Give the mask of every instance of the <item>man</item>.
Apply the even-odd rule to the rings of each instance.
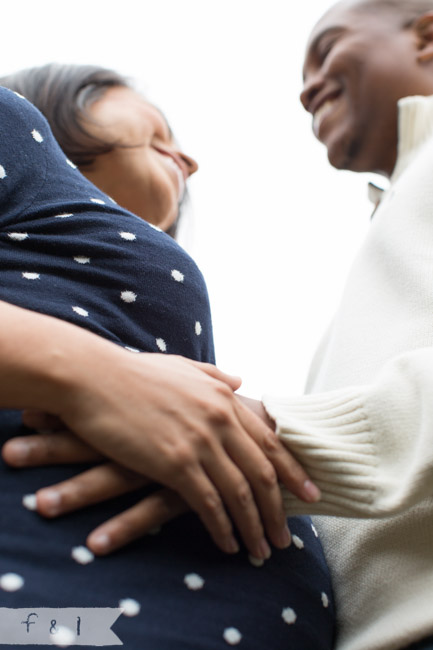
[[[405,648],[414,641],[425,638],[422,648],[433,648],[433,621],[428,603],[433,592],[432,547],[433,438],[431,434],[433,371],[432,327],[433,233],[431,178],[433,174],[433,92],[433,3],[422,0],[353,0],[337,4],[319,21],[310,37],[305,58],[302,103],[313,116],[313,132],[327,148],[329,160],[334,167],[360,172],[378,172],[390,178],[390,185],[374,216],[369,234],[354,263],[336,318],[314,361],[308,385],[311,396],[298,400],[264,399],[269,413],[276,419],[280,432],[322,490],[322,499],[315,512],[368,518],[390,513],[389,519],[366,520],[319,518],[318,526],[333,575],[339,613],[339,634],[336,648],[347,650]]]
[[[327,148],[329,160],[334,167],[360,172],[378,172],[390,178],[390,187],[383,197],[374,216],[368,236],[353,265],[338,313],[314,360],[308,383],[308,395],[296,398],[264,397],[265,408],[276,423],[277,431],[322,490],[321,502],[307,505],[285,492],[287,513],[319,513],[317,523],[333,575],[339,613],[338,650],[390,650],[404,648],[433,648],[433,619],[429,600],[433,591],[433,369],[433,98],[433,18],[433,0],[345,0],[331,9],[314,28],[308,44],[304,68],[304,87],[301,98],[305,108],[313,114],[313,131]]]

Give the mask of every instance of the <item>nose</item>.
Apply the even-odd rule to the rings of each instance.
[[[305,77],[303,89],[300,95],[300,100],[305,110],[311,112],[311,104],[314,98],[323,87],[324,83],[323,77],[318,70],[315,74],[310,74]]]
[[[187,169],[188,173],[188,177],[189,177],[197,171],[199,166],[195,159],[191,157],[180,151],[179,150],[178,154],[181,158],[186,164]]]

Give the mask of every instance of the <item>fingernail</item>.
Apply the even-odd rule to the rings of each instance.
[[[279,536],[280,545],[282,548],[286,548],[290,545],[292,540],[289,528],[285,526],[282,531],[280,537]]]
[[[233,536],[230,536],[226,541],[225,547],[227,552],[230,553],[237,553],[239,550],[239,546],[236,540]]]
[[[45,514],[55,515],[60,512],[61,497],[60,493],[54,490],[50,490],[46,489],[39,492],[40,500],[40,504]]]
[[[307,500],[311,502],[315,502],[319,501],[321,497],[321,493],[318,487],[313,483],[309,480],[306,480],[303,485],[304,493],[307,498]]]
[[[266,560],[270,558],[271,556],[271,550],[266,540],[263,538],[260,542],[258,548],[258,552],[257,557],[262,558]]]
[[[19,440],[15,441],[9,441],[9,451],[11,451],[13,455],[14,462],[24,462],[28,457],[30,453],[30,445],[23,441]]]
[[[27,494],[22,497],[22,505],[27,509],[32,511],[36,511],[37,509],[37,499],[36,494]]]
[[[90,541],[93,548],[98,551],[104,551],[108,549],[110,545],[110,538],[105,532],[100,534],[96,534],[91,537]]]

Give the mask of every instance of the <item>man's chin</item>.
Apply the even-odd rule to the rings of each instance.
[[[333,167],[339,170],[344,170],[358,172],[368,170],[361,169],[359,151],[359,147],[354,140],[341,141],[337,142],[335,142],[327,146],[328,161]]]

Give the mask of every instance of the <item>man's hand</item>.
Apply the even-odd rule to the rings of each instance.
[[[114,463],[106,463],[49,488],[42,489],[37,492],[37,504],[39,513],[45,516],[53,517],[129,492],[148,483],[141,475],[127,470]],[[95,553],[106,554],[145,534],[188,509],[185,502],[171,490],[165,489],[158,491],[99,527],[89,535],[88,545]],[[3,448],[3,455],[7,462],[15,466],[30,466],[100,460],[101,456],[68,431],[59,430],[55,433],[46,432],[9,441]],[[268,456],[276,468],[279,478],[303,497],[302,488],[309,490],[297,482],[303,479],[304,474],[272,432],[270,436],[262,439]],[[41,413],[28,411],[23,416],[24,423],[28,426],[40,429],[61,429],[62,423],[57,419]],[[240,398],[260,415],[267,423],[271,424],[260,402]],[[291,540],[285,527],[277,546],[284,547]],[[310,483],[310,501],[316,499],[317,494]],[[257,557],[266,557],[269,551],[264,545],[262,555],[253,554]]]
[[[287,532],[276,470],[268,457],[276,457],[273,432],[262,421],[237,400],[233,392],[240,384],[211,365],[196,363],[178,356],[153,353],[134,354],[83,329],[56,319],[0,302],[2,325],[0,333],[0,385],[0,407],[14,409],[33,408],[58,416],[71,431],[101,454],[127,468],[178,493],[200,517],[219,547],[228,552],[235,552],[238,547],[233,531],[233,522],[251,554],[260,558],[266,557],[270,551],[264,534],[279,548],[287,544]],[[296,484],[300,493],[306,493],[304,485],[308,478],[300,467]]]

